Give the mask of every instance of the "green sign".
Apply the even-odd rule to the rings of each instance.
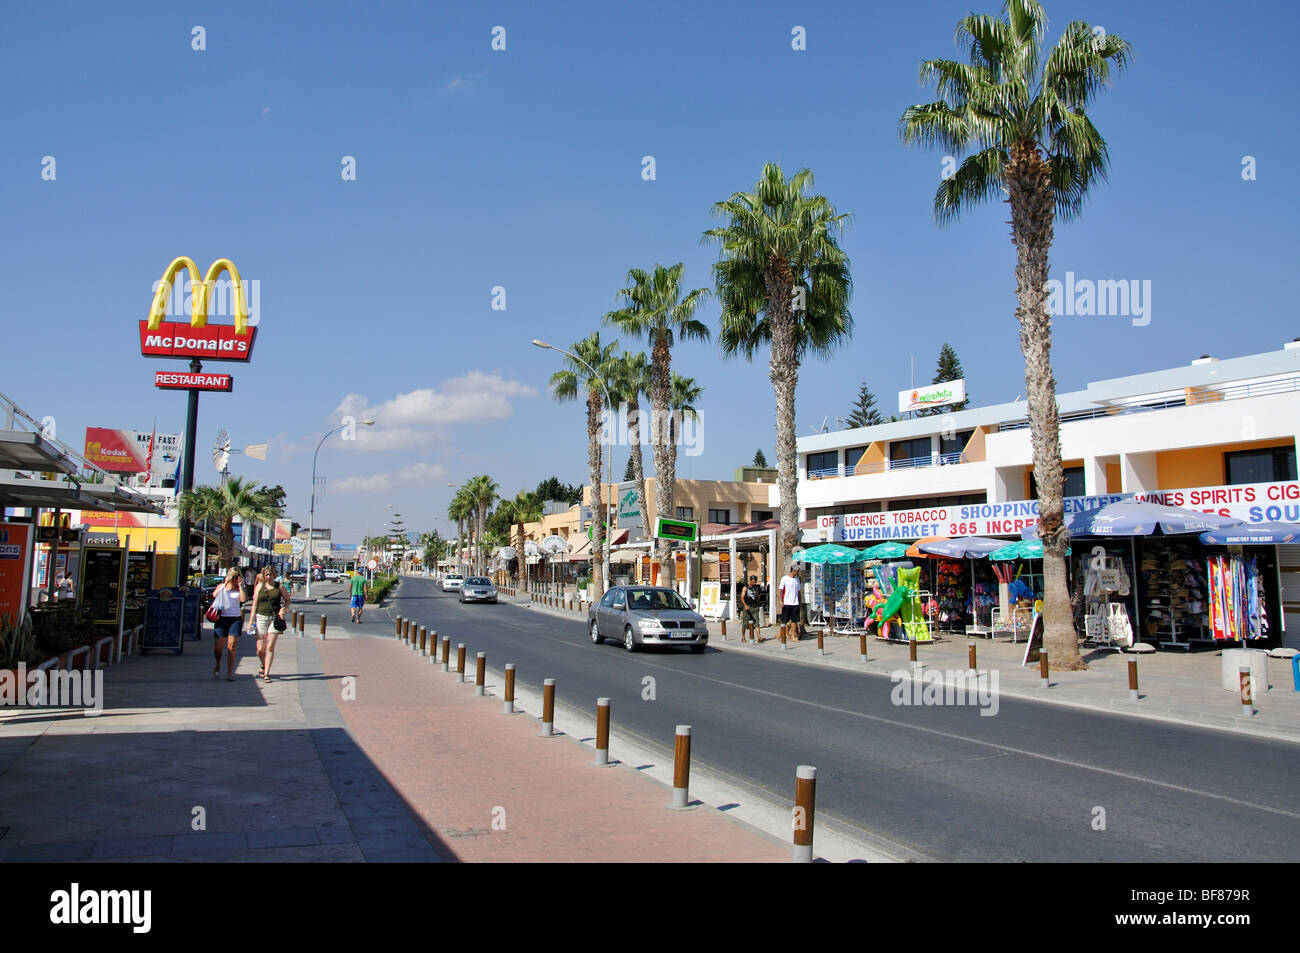
[[[688,542],[698,542],[698,524],[693,522],[657,517],[654,536],[660,539],[667,539]]]

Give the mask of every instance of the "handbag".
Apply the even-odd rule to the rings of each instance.
[[[284,632],[287,628],[287,624],[282,616],[276,615],[273,620],[273,626],[276,632]]]
[[[207,621],[214,623],[218,622],[220,618],[220,613],[214,599],[214,601],[205,614]]]

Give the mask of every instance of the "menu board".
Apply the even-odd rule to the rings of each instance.
[[[118,625],[123,605],[121,586],[124,552],[121,548],[85,547],[82,554],[80,597],[80,618],[84,621]]]
[[[182,631],[186,637],[195,640],[201,640],[201,622],[200,613],[201,591],[200,587],[181,587],[184,601]]]
[[[145,627],[140,646],[142,654],[151,648],[169,648],[179,654],[183,653],[182,623],[184,612],[184,593],[186,586],[147,590]]]
[[[146,603],[152,582],[153,564],[153,552],[128,552],[127,557],[127,578],[125,598],[125,614],[124,623],[126,627],[131,628],[144,623]]]

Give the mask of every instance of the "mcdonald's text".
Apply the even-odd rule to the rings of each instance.
[[[140,321],[141,355],[148,357],[173,358],[198,358],[203,360],[248,361],[251,357],[257,328],[249,326],[245,335],[237,334],[235,327],[230,325],[208,325],[195,328],[188,323],[161,322],[156,329],[149,330],[147,321]]]

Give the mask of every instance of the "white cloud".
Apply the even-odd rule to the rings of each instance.
[[[439,428],[470,421],[496,421],[508,419],[513,415],[515,398],[534,398],[538,396],[537,389],[520,381],[508,380],[497,374],[473,371],[444,381],[437,387],[422,388],[399,394],[374,406],[360,393],[349,393],[342,398],[335,411],[335,417],[351,416],[358,420],[375,419],[374,427],[358,426],[355,440],[347,442],[357,450],[376,451],[418,448],[446,438]]]
[[[384,492],[396,486],[427,483],[443,479],[446,475],[446,469],[439,464],[417,463],[402,468],[395,472],[345,478],[329,486],[330,490],[341,493],[368,492]]]

